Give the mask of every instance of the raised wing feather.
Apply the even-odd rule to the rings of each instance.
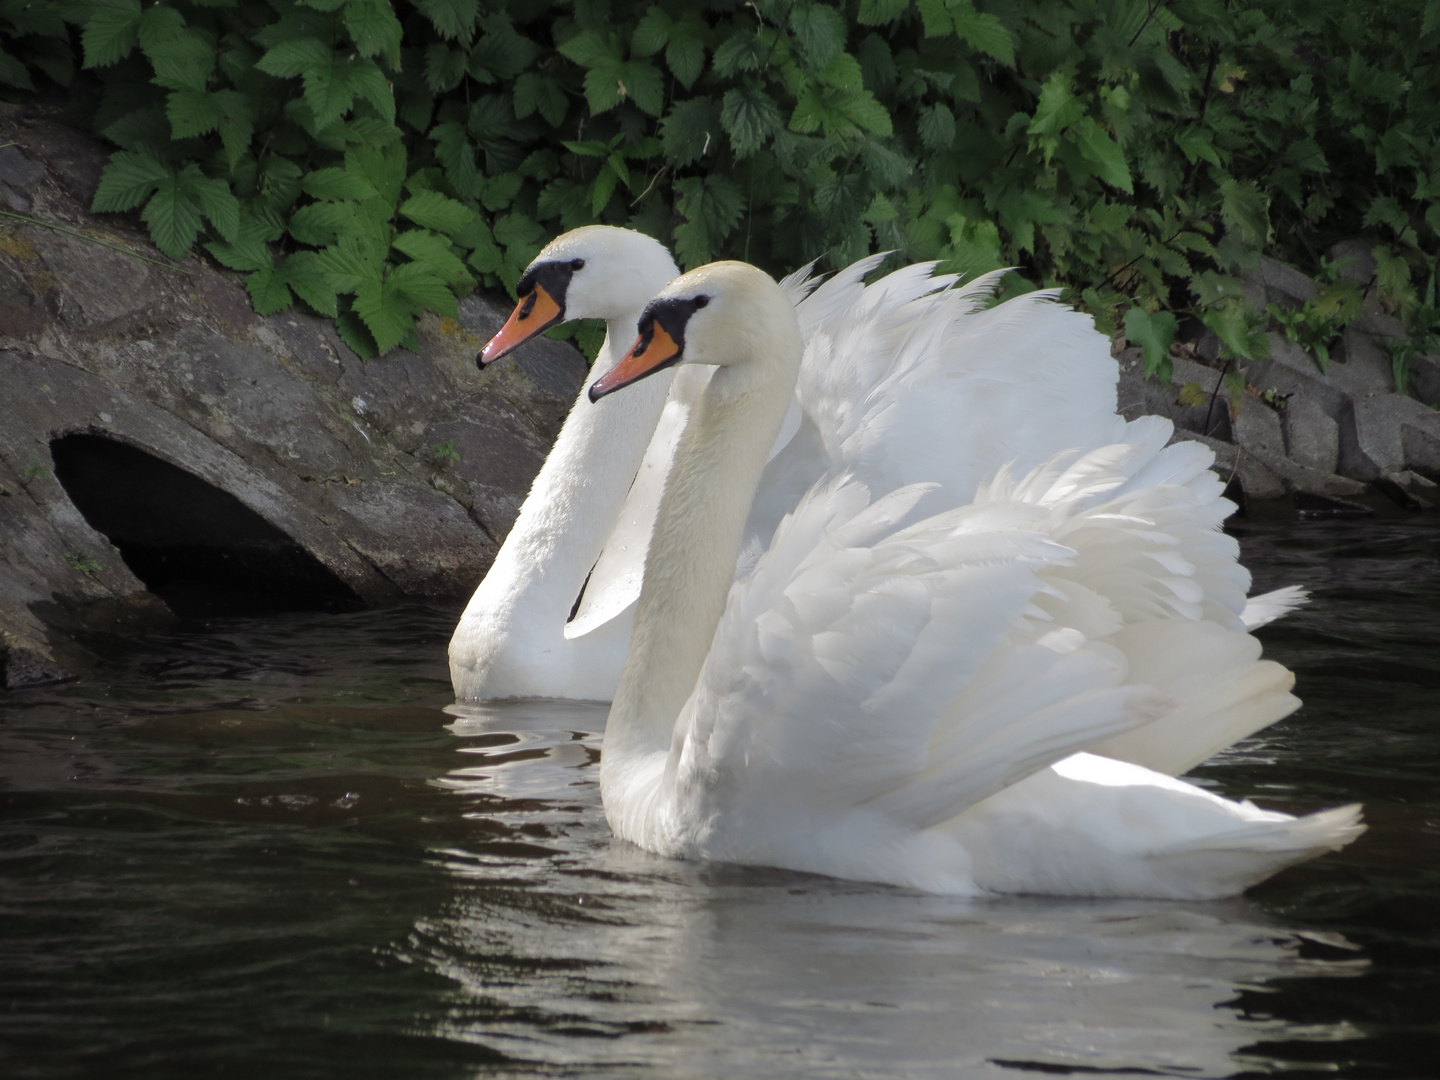
[[[1053,457],[1016,482],[1004,471],[969,504],[907,525],[934,486],[905,487],[870,504],[865,485],[845,477],[816,486],[781,525],[752,575],[735,585],[695,693],[678,723],[673,762],[681,796],[694,801],[685,818],[743,831],[748,820],[792,821],[860,811],[877,813],[922,829],[937,826],[1005,787],[1077,751],[1093,748],[1173,774],[1293,708],[1288,671],[1264,660],[1237,617],[1246,584],[1224,569],[1223,506],[1184,450],[1153,439]],[[1136,488],[1133,477],[1165,474],[1177,482]]]

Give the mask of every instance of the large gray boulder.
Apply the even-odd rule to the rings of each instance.
[[[340,340],[329,321],[296,312],[257,317],[238,277],[193,255],[174,270],[135,257],[164,260],[131,222],[87,213],[106,150],[78,133],[16,107],[0,105],[0,182],[0,208],[72,230],[80,236],[0,216],[0,685],[15,687],[57,678],[86,662],[74,633],[81,628],[127,630],[216,599],[193,594],[195,578],[230,574],[231,600],[331,606],[389,602],[404,596],[457,597],[471,592],[488,567],[586,374],[583,358],[570,345],[540,340],[482,374],[474,354],[509,311],[505,298],[476,295],[461,303],[459,320],[423,319],[419,349],[363,362]]]

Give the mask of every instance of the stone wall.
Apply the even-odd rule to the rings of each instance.
[[[509,312],[505,297],[471,296],[455,321],[427,317],[420,325],[421,349],[363,362],[340,340],[329,321],[294,312],[258,318],[238,277],[191,256],[176,270],[135,258],[164,259],[123,219],[87,213],[106,150],[80,134],[14,107],[0,105],[0,168],[0,209],[65,226],[84,238],[0,216],[0,674],[10,687],[52,679],[85,664],[85,630],[124,630],[169,616],[120,553],[147,551],[152,563],[203,556],[256,570],[281,592],[306,577],[332,600],[379,603],[405,596],[462,596],[474,590],[510,525],[586,373],[582,356],[567,344],[540,340],[483,374],[474,365],[475,352]],[[155,550],[156,521],[180,535],[174,549]],[[223,527],[201,523],[228,499]],[[236,586],[255,589],[254,575]]]
[[[1233,414],[1228,393],[1219,387],[1225,363],[1218,359],[1219,343],[1212,334],[1197,341],[1187,356],[1173,355],[1174,372],[1171,386],[1144,378],[1139,348],[1121,349],[1121,407],[1127,418],[1154,412],[1173,418],[1180,437],[1201,440],[1216,449],[1218,471],[1233,476],[1248,501],[1282,500],[1303,513],[1365,513],[1391,505],[1412,512],[1440,502],[1440,413],[1440,357],[1420,355],[1411,359],[1411,396],[1397,393],[1387,340],[1406,336],[1401,323],[1383,311],[1372,295],[1367,298],[1362,316],[1346,329],[1324,372],[1315,358],[1278,332],[1269,333],[1270,358],[1241,364],[1248,389]],[[1248,299],[1262,311],[1270,302],[1289,309],[1316,297],[1318,285],[1299,271],[1264,257],[1246,284]],[[1364,288],[1374,272],[1367,241],[1355,241],[1330,253],[1337,259],[1349,259],[1341,271]],[[1205,405],[1181,405],[1180,390],[1188,384],[1196,384],[1206,397]]]

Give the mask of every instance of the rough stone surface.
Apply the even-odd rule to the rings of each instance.
[[[1287,456],[1300,465],[1325,473],[1336,473],[1339,460],[1339,424],[1310,396],[1299,396],[1289,400],[1281,416]]]
[[[0,217],[0,634],[0,661],[7,686],[62,677],[75,648],[69,635],[80,627],[124,628],[166,615],[107,538],[90,526],[57,477],[51,442],[80,432],[127,444],[226,492],[297,544],[365,602],[384,602],[404,595],[453,596],[470,593],[487,568],[585,377],[584,359],[568,344],[539,340],[485,373],[475,369],[474,353],[509,313],[505,299],[474,295],[462,303],[458,320],[422,319],[419,354],[398,351],[367,363],[351,352],[328,321],[289,311],[265,319],[255,315],[239,278],[192,256],[174,270],[132,256],[163,260],[136,227],[85,211],[106,154],[85,136],[13,107],[0,106],[0,182],[0,202],[23,196],[32,215],[123,247],[119,252],[51,229]]]

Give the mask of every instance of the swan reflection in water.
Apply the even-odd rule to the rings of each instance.
[[[435,782],[468,799],[476,842],[432,853],[456,879],[449,908],[419,922],[399,952],[455,981],[453,1006],[434,1034],[482,1046],[530,1066],[650,1071],[666,1076],[884,1075],[994,1077],[1047,1073],[1225,1076],[1265,1064],[1245,1052],[1257,1042],[1359,1038],[1351,1025],[1301,1025],[1240,1015],[1236,997],[1280,978],[1343,977],[1364,971],[1367,962],[1342,939],[1278,927],[1246,901],[1209,902],[952,898],[782,871],[668,860],[612,839],[600,806],[596,763],[607,708],[597,704],[546,701],[448,707],[463,763]]]

